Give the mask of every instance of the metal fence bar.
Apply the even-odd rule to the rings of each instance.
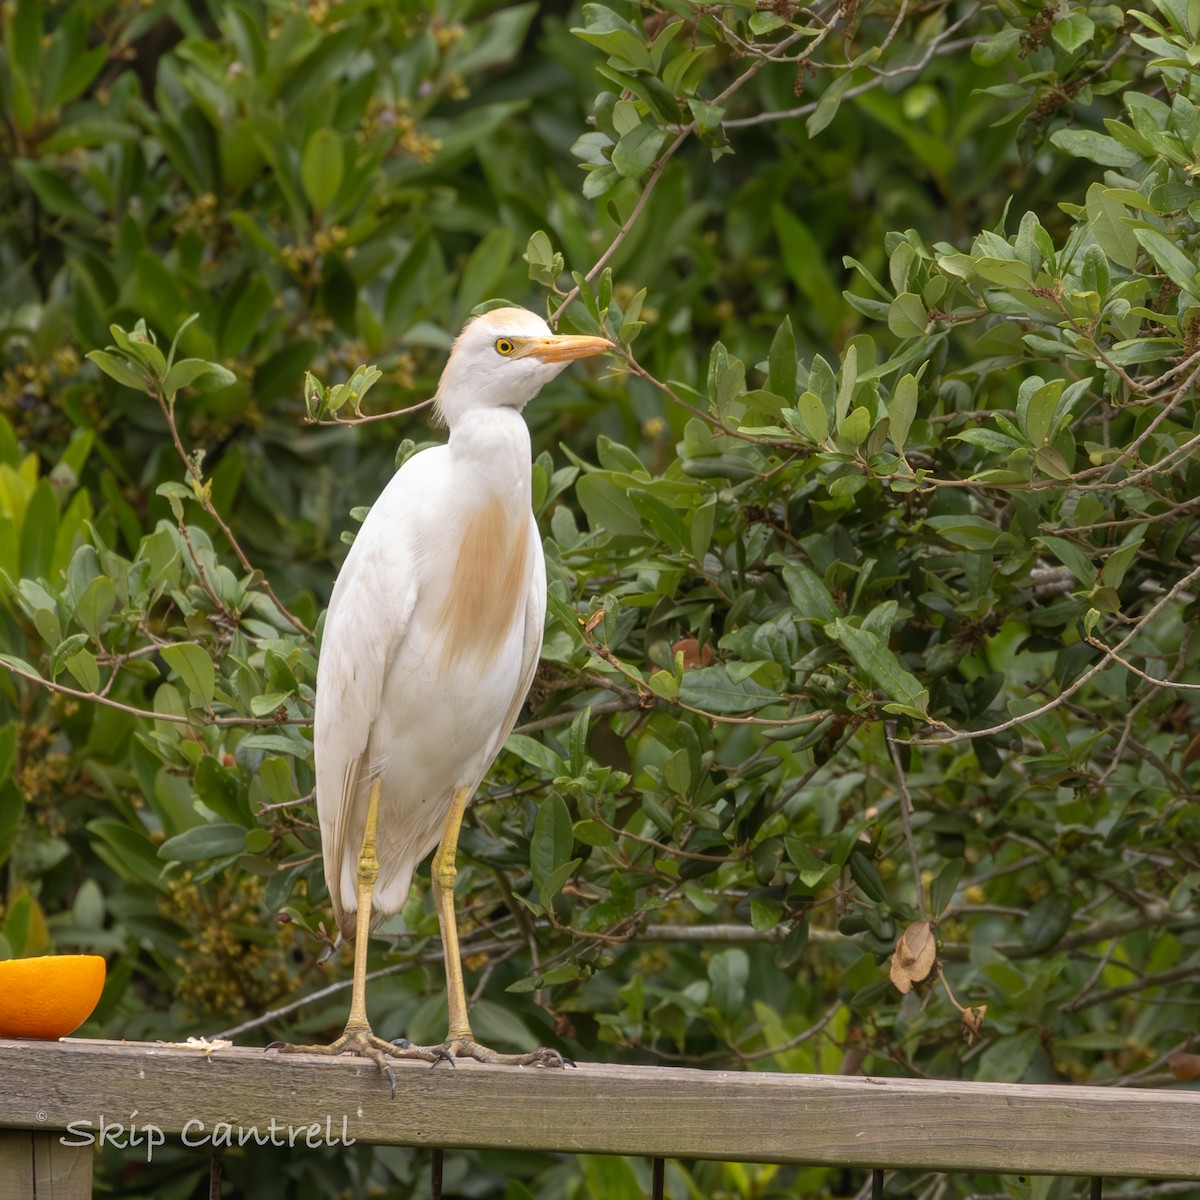
[[[652,1175],[651,1200],[664,1200],[665,1176],[665,1159],[655,1156],[652,1160]]]

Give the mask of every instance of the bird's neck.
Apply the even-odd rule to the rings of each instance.
[[[512,408],[498,407],[471,411],[460,415],[451,427],[448,443],[454,469],[469,472],[473,483],[490,483],[513,499],[528,503],[530,488],[531,443],[528,429],[519,411]]]

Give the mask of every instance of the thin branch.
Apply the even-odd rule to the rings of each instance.
[[[261,1027],[317,1002],[327,999],[353,986],[353,979],[345,979],[333,983],[211,1036],[215,1038],[232,1038],[237,1035]],[[429,963],[442,961],[441,945],[407,960],[369,973],[366,977],[368,982],[389,976],[408,972]],[[496,940],[474,946],[464,942],[463,949],[464,956],[482,953],[501,952],[507,950],[509,943]]]
[[[1200,979],[1200,964],[1193,964],[1143,976],[1127,984],[1112,987],[1088,996],[1082,995],[1061,1006],[1063,1012],[1073,1012],[1097,1004],[1106,1003],[1145,990],[1188,980]]]
[[[152,393],[167,423],[172,441],[190,480],[194,483],[193,493],[197,501],[219,528],[246,575],[256,579],[258,585],[284,619],[304,636],[311,636],[311,631],[283,605],[265,576],[252,566],[230,528],[213,503],[204,485],[203,475],[194,457],[186,451],[179,436],[175,415],[174,395],[166,396],[155,386]]]
[[[694,120],[679,130],[674,140],[660,156],[631,212],[609,244],[584,277],[589,284],[597,277],[629,235],[645,207],[650,195],[661,179],[667,163],[676,152],[698,129],[698,122]],[[719,107],[760,71],[769,62],[778,61],[780,54],[803,36],[797,32],[784,39],[765,56],[755,62],[711,102],[712,106]],[[566,293],[550,319],[550,324],[555,324],[565,310],[580,295],[580,286],[576,286]]]
[[[894,721],[886,721],[885,726],[886,737],[899,788],[901,823],[910,861],[918,908],[923,919],[929,920],[924,893],[924,889],[912,826],[912,800],[895,736],[896,725]]]
[[[316,419],[307,416],[303,422],[308,425],[329,426],[354,426],[387,420],[411,414],[432,406],[436,401],[436,394],[427,399],[402,409],[376,414],[361,415],[351,418],[336,417]]]
[[[1106,657],[1116,662],[1129,671],[1154,687],[1182,691],[1200,691],[1200,684],[1194,684],[1175,681],[1168,678],[1156,678],[1134,666],[1110,647],[1098,638],[1089,634],[1084,640],[1101,651]]]
[[[10,660],[1,664],[11,673],[56,693],[98,704],[135,716],[155,721],[162,721],[191,726],[232,726],[266,728],[287,725],[310,725],[312,721],[302,718],[252,717],[219,717],[214,715],[202,714],[198,717],[146,710],[114,700],[102,694],[76,689],[14,666]]]
[[[890,79],[920,71],[935,57],[940,57],[971,46],[983,39],[974,37],[951,41],[946,40],[966,24],[978,11],[978,4],[930,43],[921,59],[911,64],[888,71],[877,71],[870,80],[849,89],[844,94],[843,99],[851,99],[880,87]],[[723,128],[741,128],[810,115],[818,105],[819,99],[788,110],[760,113],[750,117],[730,119],[722,122]]]
[[[568,724],[576,718],[583,709],[572,708],[516,726],[512,732],[523,734],[528,734]],[[624,711],[633,711],[643,706],[639,697],[619,697],[588,706],[593,716]]]
[[[743,1062],[750,1062],[777,1055],[799,1046],[823,1030],[833,1019],[844,1005],[840,996],[818,1021],[801,1033],[780,1044],[752,1052],[743,1052],[734,1046],[730,1047],[734,1055]]]
[[[1102,659],[1082,674],[1054,698],[1031,711],[982,730],[962,730],[924,739],[909,739],[906,744],[939,746],[991,736],[1034,720],[1059,707],[1108,667],[1108,659]],[[1163,609],[1194,582],[1200,579],[1200,565],[1166,591],[1159,600],[1130,630],[1113,650],[1119,652],[1129,645]]]

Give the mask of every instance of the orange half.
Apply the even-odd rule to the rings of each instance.
[[[106,975],[106,959],[97,955],[56,955],[0,961],[0,1037],[54,1040],[72,1033],[91,1015],[100,998]]]

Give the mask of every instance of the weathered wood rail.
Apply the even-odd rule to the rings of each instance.
[[[1200,1091],[964,1083],[582,1064],[575,1070],[512,1069],[465,1062],[452,1069],[398,1061],[395,1099],[372,1064],[351,1058],[331,1059],[238,1047],[211,1053],[150,1044],[70,1039],[55,1043],[0,1040],[0,1200],[49,1195],[68,1200],[90,1195],[91,1153],[105,1122],[105,1140],[143,1157],[156,1138],[203,1148],[217,1142],[316,1146],[354,1141],[432,1147],[548,1151],[946,1171],[1050,1174],[1200,1181]]]

